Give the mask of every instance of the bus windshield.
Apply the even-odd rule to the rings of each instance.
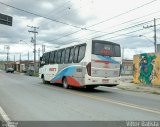
[[[105,41],[93,41],[92,44],[92,54],[99,55],[107,56],[114,57],[120,57],[121,55],[120,49],[120,45],[113,43]]]

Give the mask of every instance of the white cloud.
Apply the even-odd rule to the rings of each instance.
[[[41,7],[47,10],[47,11],[51,11],[54,7],[53,6],[50,2],[45,2],[45,1],[41,3]]]
[[[124,59],[128,59],[133,60],[133,56],[137,54],[146,53],[153,53],[154,51],[154,47],[143,47],[139,48],[134,48],[136,49],[130,48],[124,48]]]
[[[57,43],[61,42],[62,43],[66,42],[67,43],[75,39],[81,40],[87,38],[92,38],[96,36],[104,34],[103,32],[109,33],[133,25],[137,24],[139,22],[143,22],[151,20],[155,17],[158,18],[160,17],[160,13],[150,14],[154,12],[159,11],[159,7],[160,1],[157,1],[151,4],[144,7],[123,15],[119,16],[118,15],[128,11],[143,4],[152,1],[150,0],[121,0],[119,1],[115,0],[109,1],[111,0],[74,0],[70,1],[44,0],[35,1],[37,0],[0,0],[0,1],[16,7],[44,16],[72,25],[84,28],[92,25],[102,21],[106,21],[88,29],[96,30],[104,32],[85,31],[81,31],[67,36],[65,36],[76,31],[80,30],[80,28],[76,28],[59,23],[54,22],[43,18],[13,9],[0,4],[1,13],[7,14],[13,16],[13,25],[12,27],[1,25],[0,27],[0,31],[2,31],[0,35],[0,41],[1,45],[0,46],[2,50],[4,44],[8,44],[12,47],[11,52],[28,52],[28,50],[32,52],[32,48],[21,44],[18,44],[20,39],[30,44],[30,38],[33,37],[33,33],[28,33],[29,28],[27,28],[27,25],[35,26],[39,26],[37,38],[37,44],[40,45],[43,43],[50,46],[54,46],[53,42]],[[149,40],[153,40],[153,28],[147,29],[134,33],[129,34],[125,36],[120,36],[122,34],[133,31],[144,27],[142,24],[141,26],[128,30],[110,34],[100,38],[119,43],[124,47],[128,50],[133,48],[136,50],[130,50],[130,53],[125,54],[125,57],[128,58],[138,51],[145,52],[154,51],[153,44]],[[121,23],[134,19],[144,17],[124,24]],[[144,51],[143,48],[147,46],[152,48]],[[160,31],[157,30],[157,35],[160,39]],[[153,21],[149,23],[143,25],[153,25]],[[160,20],[157,20],[157,24],[160,24]],[[140,39],[139,35],[144,35]],[[113,18],[114,16],[118,16],[117,18]],[[50,40],[57,40],[55,41],[49,41]],[[145,15],[149,15],[144,18]],[[157,29],[160,27],[157,25]],[[157,40],[159,44],[160,40]],[[116,37],[114,36],[119,36],[121,37]],[[111,37],[111,39],[107,39]]]

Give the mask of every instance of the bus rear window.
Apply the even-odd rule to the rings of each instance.
[[[116,44],[112,43],[108,43],[103,41],[104,42],[93,42],[92,47],[92,54],[99,55],[107,56],[116,57],[120,57],[121,55],[120,50],[120,46]]]

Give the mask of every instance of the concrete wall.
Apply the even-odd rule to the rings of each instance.
[[[122,77],[123,76],[127,75],[125,76],[129,75],[129,76],[133,75],[133,61],[131,60],[122,60],[122,65],[121,72]]]
[[[5,70],[5,62],[1,61],[0,62],[0,70]]]
[[[133,79],[134,83],[138,83],[136,84],[142,83],[146,85],[160,85],[160,53],[155,53],[157,54],[153,53],[148,53],[143,54],[135,55],[133,59],[133,67],[134,65],[133,70],[134,70],[133,73]]]

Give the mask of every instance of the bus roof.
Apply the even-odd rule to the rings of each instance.
[[[78,41],[70,43],[71,44],[67,44],[59,47],[60,48],[55,48],[52,50],[45,52],[45,53],[58,50],[70,47],[82,44],[87,43],[93,41],[101,42],[105,42],[118,45],[121,45],[119,44],[108,41],[102,40],[97,40],[87,39],[87,40],[79,42]]]

